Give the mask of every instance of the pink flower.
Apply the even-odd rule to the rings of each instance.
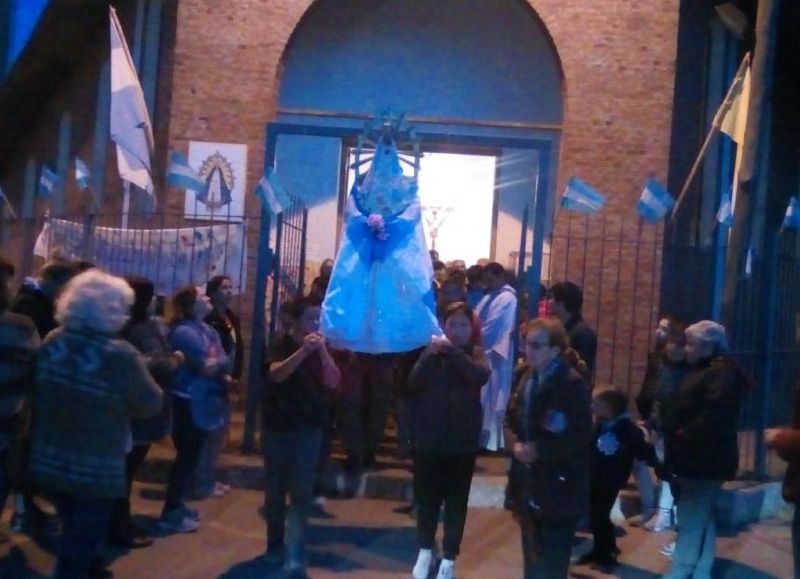
[[[368,216],[367,220],[367,224],[376,238],[381,241],[386,241],[388,238],[385,225],[385,221],[382,215],[373,213]]]

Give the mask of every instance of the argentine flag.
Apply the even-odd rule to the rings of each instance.
[[[730,227],[733,223],[733,215],[732,202],[730,193],[725,193],[722,198],[716,218],[719,223],[728,227]]]
[[[566,189],[561,200],[561,207],[564,209],[587,215],[591,215],[600,211],[604,205],[607,198],[576,177],[572,177],[567,184]]]
[[[190,166],[187,157],[181,153],[177,152],[172,152],[170,159],[170,164],[167,176],[167,182],[169,185],[198,193],[202,191],[204,187],[204,183],[194,170]]]
[[[666,215],[672,208],[675,202],[666,189],[654,179],[648,179],[646,183],[636,207],[639,214],[644,220],[650,223],[656,223]]]
[[[792,197],[787,208],[783,224],[783,229],[800,229],[800,205],[796,197]]]
[[[83,161],[76,157],[75,162],[75,174],[76,182],[78,186],[81,190],[87,190],[90,186],[90,173],[87,166]]]
[[[289,207],[291,203],[289,196],[279,181],[272,167],[269,167],[265,175],[259,183],[256,189],[256,194],[260,197],[262,204],[267,206],[270,212],[275,215],[279,214]]]
[[[54,188],[58,181],[58,175],[47,166],[43,165],[41,171],[38,190],[41,197],[46,198],[50,197]]]

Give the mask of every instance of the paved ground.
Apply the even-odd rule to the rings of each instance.
[[[253,579],[279,578],[281,574],[272,572],[258,560],[265,547],[264,524],[257,512],[264,498],[250,477],[242,477],[243,483],[224,499],[210,499],[196,504],[206,520],[197,534],[159,538],[153,547],[125,554],[117,553],[113,568],[117,579]],[[310,575],[316,579],[333,578],[407,578],[416,555],[414,523],[407,515],[395,512],[404,503],[386,500],[355,499],[328,501],[329,518],[316,519],[310,532]],[[457,569],[459,578],[501,579],[521,577],[521,558],[517,528],[507,511],[495,508],[470,508],[466,535]],[[788,523],[776,520],[761,523],[720,538],[716,576],[746,579],[791,577],[791,560]],[[621,531],[622,565],[615,576],[623,578],[650,578],[660,576],[669,562],[657,551],[673,538],[672,532],[656,535],[626,526]],[[46,578],[54,565],[50,541],[36,542],[23,535],[14,534],[12,544],[0,547],[0,579]],[[148,526],[158,514],[163,496],[163,486],[156,458],[144,474],[145,482],[137,483],[135,506],[138,524]],[[584,567],[573,567],[574,577],[603,577]],[[583,537],[575,551],[587,548],[587,541]],[[258,460],[248,459],[249,468],[256,469]],[[5,522],[0,528],[8,530]]]

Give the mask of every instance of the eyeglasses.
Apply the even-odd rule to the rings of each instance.
[[[539,350],[545,348],[551,347],[551,344],[548,342],[526,342],[526,347],[532,350]]]

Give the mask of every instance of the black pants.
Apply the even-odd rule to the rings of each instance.
[[[57,498],[58,511],[63,523],[55,575],[55,579],[90,579],[89,571],[108,525],[113,499],[79,497],[71,495],[62,495]]]
[[[358,354],[355,361],[349,366],[342,379],[343,386],[338,409],[338,420],[342,441],[349,458],[360,461],[366,457],[374,456],[383,438],[390,405],[394,378],[393,366],[394,362],[393,355],[383,355]]]
[[[606,562],[614,559],[616,555],[616,538],[615,527],[610,518],[612,509],[620,489],[613,486],[593,483],[590,492],[590,524],[594,542],[592,553],[599,562]]]
[[[165,502],[163,510],[165,514],[171,512],[184,506],[183,501],[189,481],[199,462],[204,444],[208,433],[194,425],[191,414],[191,400],[175,397],[173,401],[173,429],[172,436],[176,452],[176,457],[170,472]]]
[[[126,469],[127,491],[126,496],[115,500],[112,509],[108,535],[108,541],[112,544],[123,544],[133,539],[133,530],[131,526],[131,504],[130,499],[133,481],[137,472],[145,460],[146,456],[150,449],[150,444],[135,445],[126,457]]]
[[[578,517],[547,515],[543,515],[534,510],[528,505],[519,512],[524,563],[524,579],[564,579],[568,577],[572,544],[578,521]]]
[[[458,554],[466,521],[469,493],[476,460],[476,454],[466,454],[450,455],[416,452],[414,459],[414,485],[415,499],[418,507],[417,528],[418,542],[421,549],[434,549],[440,509],[444,502],[444,521],[443,555],[445,559],[454,560]]]

